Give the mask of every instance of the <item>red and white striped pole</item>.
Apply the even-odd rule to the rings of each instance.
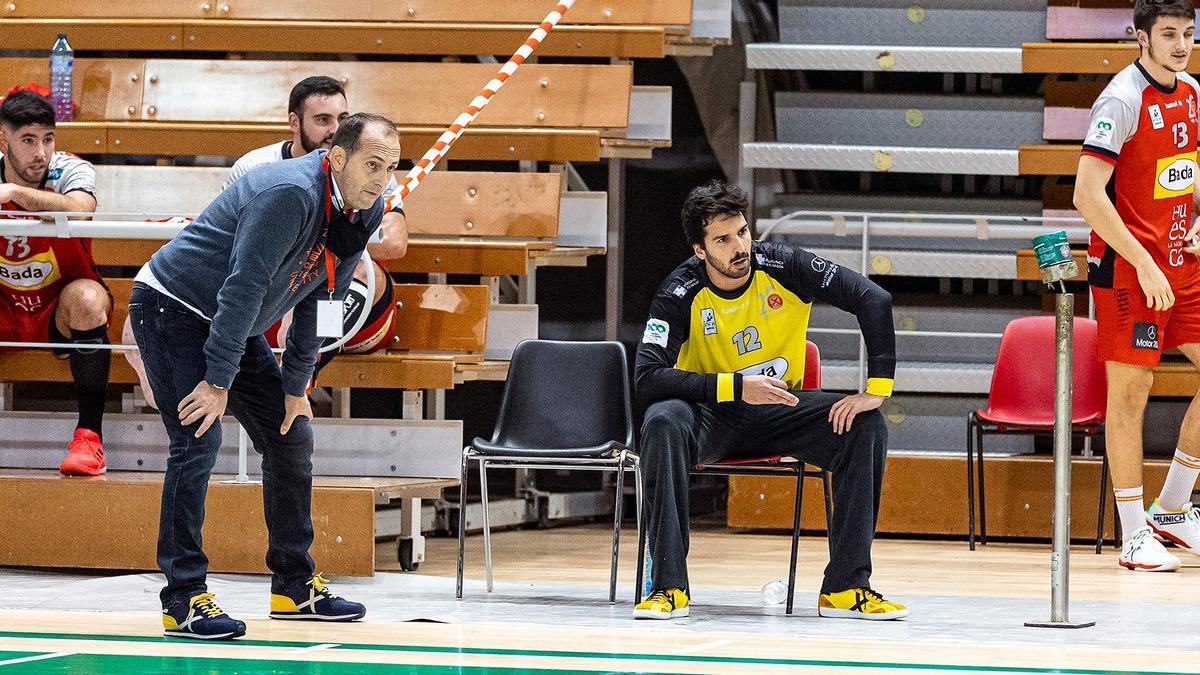
[[[532,54],[577,0],[559,0],[558,4],[507,62],[501,68],[494,79],[489,82],[417,163],[401,182],[398,190],[388,197],[385,212],[391,210],[397,200],[403,200],[414,190],[442,158],[515,72]]]

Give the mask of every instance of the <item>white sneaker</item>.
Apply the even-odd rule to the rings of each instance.
[[[1119,560],[1119,566],[1136,571],[1160,571],[1164,572],[1177,570],[1181,565],[1178,558],[1166,551],[1162,544],[1155,539],[1151,527],[1147,526],[1137,530],[1124,542]]]
[[[1200,555],[1200,510],[1189,503],[1184,505],[1182,509],[1176,511],[1166,510],[1156,498],[1146,512],[1147,523],[1156,535],[1161,539],[1174,544],[1178,547],[1195,555]]]

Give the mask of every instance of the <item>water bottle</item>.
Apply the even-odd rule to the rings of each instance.
[[[767,583],[762,588],[762,598],[765,605],[777,605],[782,604],[786,601],[788,593],[788,584],[782,580],[776,580]]]
[[[72,96],[72,84],[74,52],[67,40],[66,34],[59,34],[51,51],[50,62],[50,101],[55,111],[55,117],[58,122],[73,121]]]

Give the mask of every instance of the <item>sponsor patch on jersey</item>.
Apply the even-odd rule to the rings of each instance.
[[[811,262],[811,266],[813,270],[819,273],[825,271],[828,265],[827,261],[819,257],[814,256]]]
[[[712,308],[702,308],[700,314],[702,321],[704,335],[713,335],[717,334],[717,330],[715,313]]]
[[[1196,152],[1190,152],[1158,160],[1156,168],[1156,182],[1154,192],[1155,199],[1172,198],[1192,194],[1197,166],[1196,161]]]
[[[50,181],[55,181],[60,179],[64,170],[60,167],[56,167],[49,170],[47,180]]]
[[[54,283],[61,277],[53,250],[49,250],[18,262],[11,261],[0,255],[0,285],[22,291],[27,291],[41,289]]]
[[[785,357],[777,357],[768,361],[744,368],[738,371],[742,375],[764,375],[778,379],[783,379],[788,369],[789,363]]]
[[[1153,323],[1135,322],[1133,326],[1133,333],[1132,346],[1134,349],[1159,350],[1159,339],[1157,326]]]
[[[680,285],[676,284],[672,290],[672,294],[679,298],[683,298],[687,292],[686,288]]]
[[[667,322],[659,319],[651,318],[647,322],[642,342],[646,344],[651,344],[660,346],[664,348],[668,347],[669,327]]]
[[[763,253],[756,253],[755,256],[757,264],[760,268],[768,268],[783,269],[785,266],[783,261],[769,258]]]
[[[767,303],[770,308],[774,310],[782,307],[784,303],[783,298],[778,294],[772,293],[767,299]]]
[[[1094,119],[1091,124],[1088,135],[1085,140],[1085,144],[1097,145],[1102,147],[1107,146],[1112,142],[1115,127],[1115,123],[1112,118],[1100,116]]]
[[[1154,129],[1163,129],[1165,125],[1163,114],[1161,108],[1158,104],[1149,105],[1147,109]]]

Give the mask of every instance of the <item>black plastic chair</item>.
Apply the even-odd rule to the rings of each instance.
[[[482,494],[484,543],[488,593],[493,589],[490,528],[488,513],[487,468],[614,471],[617,475],[614,503],[614,524],[610,581],[610,602],[615,602],[617,568],[625,471],[634,471],[639,534],[641,524],[642,482],[633,445],[631,394],[625,348],[619,342],[574,342],[527,340],[518,345],[513,354],[492,440],[477,438],[463,451],[458,535],[459,539],[456,597],[462,599],[463,589],[468,464],[472,461],[478,462]]]

